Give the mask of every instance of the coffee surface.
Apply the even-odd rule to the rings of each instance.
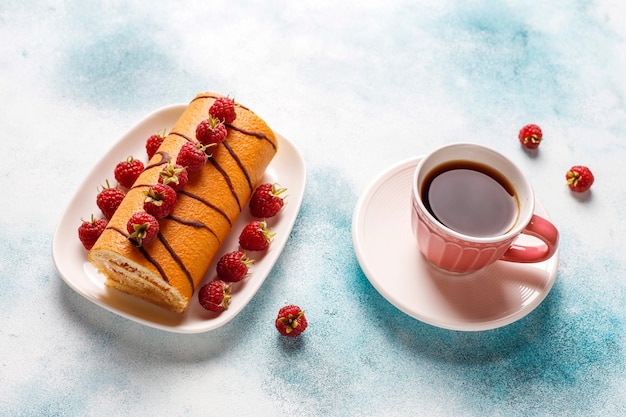
[[[455,161],[436,167],[426,178],[422,190],[421,197],[428,211],[440,222],[447,227],[460,233],[476,237],[487,237],[500,235],[505,233],[513,227],[517,220],[519,211],[517,198],[513,188],[507,180],[498,172],[484,165],[466,161]]]

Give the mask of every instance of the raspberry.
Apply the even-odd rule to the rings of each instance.
[[[95,243],[107,226],[108,222],[106,219],[95,219],[92,213],[91,219],[88,221],[82,220],[82,222],[78,229],[78,235],[81,242],[86,250],[91,250]]]
[[[568,185],[572,191],[577,192],[583,192],[588,190],[592,185],[594,181],[594,177],[592,173],[588,167],[584,166],[573,166],[567,172],[565,176]]]
[[[187,184],[188,180],[188,174],[187,169],[182,166],[177,164],[172,164],[170,163],[160,171],[159,176],[158,182],[169,186],[176,191],[180,190]]]
[[[296,337],[306,330],[308,325],[307,320],[301,308],[295,305],[287,305],[279,310],[275,325],[281,335],[289,337]]]
[[[129,239],[137,246],[142,246],[151,242],[156,238],[159,231],[159,223],[155,217],[148,213],[139,211],[133,214],[127,222],[127,230],[129,233]]]
[[[201,170],[206,163],[208,155],[205,152],[206,147],[198,142],[187,142],[182,146],[175,163],[186,168],[188,172],[196,172]]]
[[[215,312],[219,312],[228,309],[230,303],[232,286],[221,280],[214,280],[200,288],[198,295],[199,303],[207,310]]]
[[[528,149],[536,149],[540,144],[542,140],[542,131],[540,127],[534,124],[528,124],[522,128],[519,132],[518,137],[522,146]]]
[[[154,155],[163,142],[165,138],[166,134],[166,130],[163,131],[156,134],[152,135],[146,140],[146,144],[145,146],[148,157],[150,160]]]
[[[96,200],[97,205],[107,219],[111,218],[121,203],[125,196],[125,192],[118,188],[112,188],[107,179],[106,184],[98,194]]]
[[[196,129],[196,139],[205,146],[222,143],[226,138],[228,133],[225,125],[218,119],[210,115],[209,118],[204,120],[199,123]]]
[[[226,124],[231,124],[236,118],[235,105],[234,100],[227,97],[223,97],[217,99],[212,105],[209,110],[209,115],[214,117]]]
[[[134,183],[144,169],[144,164],[139,160],[134,158],[133,156],[129,156],[127,160],[119,162],[116,166],[114,172],[115,178],[119,184],[126,188],[131,188]]]
[[[275,234],[271,233],[265,221],[253,221],[244,227],[239,237],[239,244],[242,249],[248,251],[262,251],[267,250]]]
[[[269,218],[274,216],[281,210],[284,205],[284,200],[281,194],[285,192],[287,188],[281,188],[276,184],[265,183],[257,187],[252,196],[249,205],[252,216],[259,218]]]
[[[248,273],[249,267],[254,261],[248,258],[245,253],[238,251],[232,251],[222,256],[218,261],[216,269],[218,278],[228,282],[238,282],[244,279]]]
[[[161,183],[157,183],[151,187],[148,191],[145,192],[146,197],[143,206],[144,210],[158,219],[168,216],[173,210],[177,202],[177,198],[176,191],[168,185],[165,185]]]

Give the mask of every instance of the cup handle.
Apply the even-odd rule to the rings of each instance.
[[[501,259],[505,261],[524,263],[532,263],[545,261],[551,257],[556,252],[559,236],[558,231],[552,223],[545,219],[534,214],[529,223],[522,233],[535,237],[543,241],[546,245],[534,246],[526,246],[514,244],[507,250]]]

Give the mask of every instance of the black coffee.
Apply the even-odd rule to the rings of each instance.
[[[513,227],[517,219],[519,211],[517,197],[511,184],[497,171],[487,166],[469,161],[452,161],[441,165],[432,170],[425,179],[421,193],[421,197],[428,211],[440,222],[449,228],[463,234],[478,237],[486,237],[504,234]]]

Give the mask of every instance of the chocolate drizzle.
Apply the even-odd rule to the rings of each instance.
[[[276,144],[269,138],[264,134],[259,132],[248,131],[244,129],[238,127],[231,124],[226,124],[226,126],[234,130],[249,136],[252,136],[266,141],[272,146],[275,151],[277,150]]]
[[[169,280],[165,272],[162,267],[156,260],[152,258],[145,248],[144,248],[140,246],[138,249],[147,260],[158,270],[160,275],[161,275],[165,282],[169,283]]]
[[[238,205],[240,211],[242,210],[242,206],[238,195],[236,191],[233,186],[231,178],[229,176],[219,164],[212,158],[208,159],[216,169],[221,173],[228,185],[230,190]]]
[[[215,231],[205,224],[197,220],[189,220],[183,219],[176,216],[170,215],[166,218],[168,219],[193,228],[199,229],[203,228],[207,230],[215,237],[217,241],[221,244],[221,242]]]
[[[221,96],[211,95],[207,94],[197,95],[194,99],[192,99],[190,103],[192,103],[197,100],[209,98],[217,100],[219,98],[221,98]]]
[[[131,189],[142,188],[149,188],[153,186],[150,184],[134,184]]]
[[[226,141],[224,141],[223,144],[244,174],[246,178],[249,188],[252,194],[253,189],[253,185],[249,174],[245,167],[238,156]]]
[[[106,229],[110,229],[115,231],[119,233],[125,237],[126,238],[130,237],[129,236],[129,234],[127,232],[120,229],[114,226],[107,226]]]
[[[196,141],[186,135],[182,133],[178,132],[176,132],[172,131],[171,133],[170,131],[170,135],[178,136],[181,137],[186,140],[190,142],[194,142]]]
[[[185,274],[190,284],[193,293],[195,290],[195,285],[192,277],[182,261],[182,260],[173,249],[166,240],[161,233],[158,233],[158,239],[164,246],[181,269]]]
[[[192,103],[197,100],[202,99],[208,99],[206,98],[214,99],[216,100],[220,98],[225,98],[222,96],[220,96],[205,94],[201,95],[199,95],[194,98],[191,102]],[[238,103],[235,103],[235,105],[248,111],[250,111],[248,108]]]
[[[218,207],[206,200],[197,195],[196,195],[185,190],[181,190],[178,192],[196,200],[206,205],[212,209],[218,212],[229,224],[232,228],[232,223],[230,219],[226,213]]]
[[[144,168],[144,171],[158,166],[164,165],[170,162],[172,158],[171,157],[168,152],[162,151],[158,151],[154,154],[161,156],[161,157],[160,161],[150,164]]]

